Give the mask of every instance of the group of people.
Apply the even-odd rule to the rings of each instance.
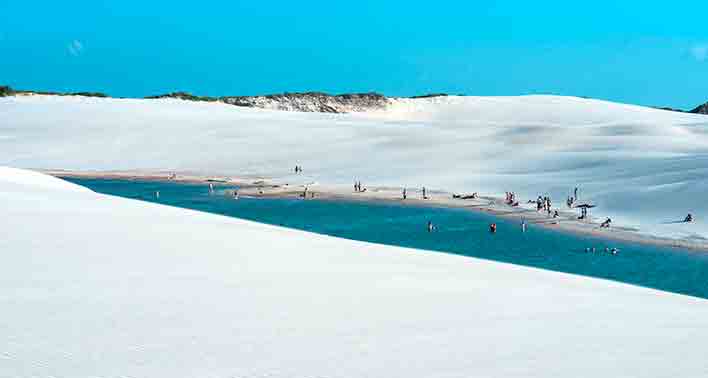
[[[306,186],[305,185],[303,193],[300,195],[303,199],[307,199],[308,197],[308,187]],[[315,195],[314,191],[309,191],[310,198],[312,199],[316,196]]]
[[[509,205],[514,207],[519,206],[519,203],[516,199],[516,194],[513,192],[505,192],[505,197],[506,195],[505,202],[505,203]]]
[[[604,250],[606,253],[610,253],[614,255],[617,255],[619,251],[619,249],[614,247],[610,249],[609,247],[605,247]],[[592,252],[593,253],[597,252],[596,248],[595,247],[589,248],[589,247],[585,249],[585,252],[588,253]]]
[[[552,209],[551,201],[550,197],[546,196],[543,197],[539,196],[538,197],[536,201],[537,212],[539,212],[542,210],[546,211],[550,216]]]
[[[575,197],[569,196],[566,201],[568,208],[572,208],[576,200]]]
[[[407,188],[404,187],[402,190],[402,199],[405,200],[408,198]],[[428,199],[427,195],[427,191],[425,187],[422,187],[422,198],[424,199]]]
[[[433,221],[428,221],[427,224],[427,230],[428,232],[432,232],[436,230],[438,228],[431,222]],[[489,226],[489,232],[493,234],[496,233],[497,229],[497,224],[492,222]],[[524,234],[527,230],[528,226],[525,220],[522,220],[521,225],[521,229]]]
[[[362,185],[360,181],[356,181],[354,184],[354,191],[357,192],[365,192],[366,190],[366,188],[362,187]]]
[[[453,194],[452,197],[454,199],[475,199],[479,198],[478,194],[479,193],[475,192],[470,195],[464,194]]]

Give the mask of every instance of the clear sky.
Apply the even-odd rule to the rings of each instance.
[[[124,0],[24,1],[0,0],[0,83],[19,88],[65,91],[101,91],[116,96],[134,97],[182,90],[204,95],[245,95],[316,90],[334,93],[368,91],[404,96],[435,92],[476,95],[509,95],[539,93],[586,96],[623,102],[688,108],[708,100],[708,1],[536,1],[336,1],[330,0],[172,1]]]

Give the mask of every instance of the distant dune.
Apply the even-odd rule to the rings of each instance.
[[[405,97],[389,97],[375,92],[363,93],[349,93],[333,95],[321,92],[296,92],[249,96],[223,96],[219,97],[195,95],[185,91],[178,91],[144,97],[148,99],[162,99],[169,98],[190,101],[221,102],[238,106],[287,111],[333,113],[348,113],[374,111],[384,109],[390,106],[393,101],[406,98],[413,99],[420,99],[450,96],[445,93],[434,93]],[[16,90],[8,86],[0,86],[0,97],[20,95],[44,95],[67,96],[96,97],[107,98],[111,96],[101,92],[59,92],[24,90]],[[657,109],[698,114],[708,114],[708,102],[686,111],[670,107],[656,106]]]
[[[31,168],[91,170],[167,170],[287,178],[296,163],[305,167],[309,180],[349,186],[355,178],[371,185],[402,186],[425,186],[459,192],[479,192],[500,195],[513,190],[524,200],[548,194],[560,206],[576,186],[580,188],[581,200],[596,204],[595,217],[612,217],[616,224],[639,228],[643,232],[686,239],[708,238],[708,202],[704,201],[708,188],[708,117],[576,97],[544,96],[494,97],[452,96],[386,99],[387,106],[349,114],[281,111],[233,106],[218,102],[159,99],[119,99],[73,96],[7,96],[0,101],[4,121],[0,127],[0,165]],[[698,220],[691,224],[671,223],[684,218],[690,212]],[[364,97],[365,102],[379,97]]]

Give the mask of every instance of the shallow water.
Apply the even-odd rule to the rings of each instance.
[[[414,206],[385,203],[289,199],[261,199],[243,198],[235,200],[226,195],[225,190],[232,187],[217,186],[215,194],[210,194],[206,185],[148,181],[68,178],[68,180],[103,193],[209,212],[351,239],[451,253],[570,273],[602,278],[679,293],[708,298],[708,253],[599,239],[530,226],[527,233],[522,233],[519,223],[464,209]],[[426,226],[429,219],[439,228],[435,232],[427,233]],[[488,232],[488,224],[496,222],[499,229],[495,235]],[[605,247],[621,249],[616,256],[604,252]],[[586,253],[585,248],[597,248],[597,253]],[[161,193],[158,199],[155,195],[156,190]]]

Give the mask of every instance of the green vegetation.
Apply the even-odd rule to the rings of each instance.
[[[211,102],[218,101],[218,98],[206,96],[196,96],[191,94],[187,92],[174,92],[166,94],[144,97],[147,99],[173,98],[191,101],[204,101]]]
[[[431,94],[427,94],[414,96],[409,97],[412,99],[428,98],[437,97],[445,97],[449,95],[445,93],[429,93]]]
[[[0,97],[4,97],[11,96],[15,95],[15,92],[11,87],[7,86],[0,86]]]
[[[60,92],[40,91],[15,90],[9,86],[0,86],[0,97],[13,96],[19,94],[31,94],[44,95],[67,96],[99,97],[104,98],[111,97],[101,92],[72,92],[64,93]]]

